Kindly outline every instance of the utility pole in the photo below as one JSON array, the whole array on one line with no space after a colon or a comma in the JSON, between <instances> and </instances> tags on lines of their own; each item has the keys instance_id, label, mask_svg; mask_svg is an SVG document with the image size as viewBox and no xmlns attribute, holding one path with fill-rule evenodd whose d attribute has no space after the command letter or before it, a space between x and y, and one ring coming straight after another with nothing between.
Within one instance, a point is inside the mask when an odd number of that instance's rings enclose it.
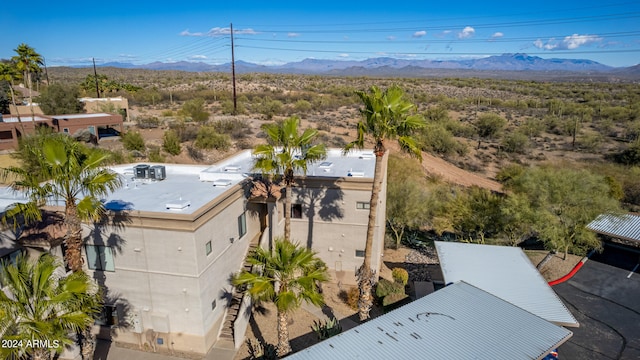
<instances>
[{"instance_id":1,"label":"utility pole","mask_svg":"<svg viewBox=\"0 0 640 360\"><path fill-rule=\"evenodd\" d=\"M95 58L92 58L93 62L94 75L95 83L96 88L97 98L100 98L99 84L98 83L97 73L95 61Z\"/></svg>"},{"instance_id":2,"label":"utility pole","mask_svg":"<svg viewBox=\"0 0 640 360\"><path fill-rule=\"evenodd\" d=\"M49 78L48 71L46 63L46 60L43 56L43 63L45 68L45 72L47 83L47 85L51 85L50 84Z\"/></svg>"},{"instance_id":3,"label":"utility pole","mask_svg":"<svg viewBox=\"0 0 640 360\"><path fill-rule=\"evenodd\" d=\"M237 106L236 87L235 68L234 47L234 40L233 27L231 22L230 26L231 42L232 68L232 72L233 94L233 114L236 115L237 113Z\"/></svg>"}]
</instances>

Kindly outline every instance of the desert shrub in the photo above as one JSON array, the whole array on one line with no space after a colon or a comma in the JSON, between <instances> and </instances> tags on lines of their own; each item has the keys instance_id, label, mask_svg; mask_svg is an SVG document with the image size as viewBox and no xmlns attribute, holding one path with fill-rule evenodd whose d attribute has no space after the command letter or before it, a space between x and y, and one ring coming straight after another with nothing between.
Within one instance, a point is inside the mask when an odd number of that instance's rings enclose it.
<instances>
[{"instance_id":1,"label":"desert shrub","mask_svg":"<svg viewBox=\"0 0 640 360\"><path fill-rule=\"evenodd\" d=\"M204 160L204 156L202 152L200 150L193 146L188 145L187 148L187 152L191 159L195 160L196 161L202 161Z\"/></svg>"},{"instance_id":2,"label":"desert shrub","mask_svg":"<svg viewBox=\"0 0 640 360\"><path fill-rule=\"evenodd\" d=\"M325 321L321 321L315 320L313 325L311 327L318 337L318 339L322 341L331 337L339 334L342 332L342 328L338 320L334 316L332 319Z\"/></svg>"},{"instance_id":3,"label":"desert shrub","mask_svg":"<svg viewBox=\"0 0 640 360\"><path fill-rule=\"evenodd\" d=\"M617 154L613 157L616 162L625 165L640 165L640 141L632 144L626 149L621 152Z\"/></svg>"},{"instance_id":4,"label":"desert shrub","mask_svg":"<svg viewBox=\"0 0 640 360\"><path fill-rule=\"evenodd\" d=\"M359 289L356 287L350 287L347 291L343 290L340 291L338 295L340 299L352 309L357 311L358 307L359 293Z\"/></svg>"},{"instance_id":5,"label":"desert shrub","mask_svg":"<svg viewBox=\"0 0 640 360\"><path fill-rule=\"evenodd\" d=\"M145 129L157 128L160 126L161 122L157 117L139 117L136 120L138 128Z\"/></svg>"},{"instance_id":6,"label":"desert shrub","mask_svg":"<svg viewBox=\"0 0 640 360\"><path fill-rule=\"evenodd\" d=\"M331 132L331 126L329 123L325 122L319 122L316 127L318 129L316 130L322 131Z\"/></svg>"},{"instance_id":7,"label":"desert shrub","mask_svg":"<svg viewBox=\"0 0 640 360\"><path fill-rule=\"evenodd\" d=\"M230 135L233 139L241 139L253 133L247 121L245 120L227 119L229 120L218 120L212 124L213 128L220 134L226 134Z\"/></svg>"},{"instance_id":8,"label":"desert shrub","mask_svg":"<svg viewBox=\"0 0 640 360\"><path fill-rule=\"evenodd\" d=\"M400 283L392 282L388 280L383 278L377 283L376 290L376 296L379 298L383 298L390 294L395 293L404 293L404 285Z\"/></svg>"},{"instance_id":9,"label":"desert shrub","mask_svg":"<svg viewBox=\"0 0 640 360\"><path fill-rule=\"evenodd\" d=\"M159 147L154 147L149 149L148 156L149 161L152 162L160 163L164 163L166 159L165 158L161 153Z\"/></svg>"},{"instance_id":10,"label":"desert shrub","mask_svg":"<svg viewBox=\"0 0 640 360\"><path fill-rule=\"evenodd\" d=\"M202 98L198 98L189 100L184 103L181 110L180 109L179 114L192 121L199 122L204 122L208 119L210 114L205 110L205 100Z\"/></svg>"},{"instance_id":11,"label":"desert shrub","mask_svg":"<svg viewBox=\"0 0 640 360\"><path fill-rule=\"evenodd\" d=\"M408 271L402 268L395 268L393 269L392 270L392 275L394 282L399 283L400 283L404 286L406 286L408 282L409 278Z\"/></svg>"},{"instance_id":12,"label":"desert shrub","mask_svg":"<svg viewBox=\"0 0 640 360\"><path fill-rule=\"evenodd\" d=\"M161 115L165 117L169 117L174 116L174 114L173 110L169 109L167 110L163 110L161 113Z\"/></svg>"},{"instance_id":13,"label":"desert shrub","mask_svg":"<svg viewBox=\"0 0 640 360\"><path fill-rule=\"evenodd\" d=\"M224 134L220 134L216 131L214 127L208 126L202 126L198 132L194 145L201 149L213 149L227 151L231 145L231 142L228 135Z\"/></svg>"},{"instance_id":14,"label":"desert shrub","mask_svg":"<svg viewBox=\"0 0 640 360\"><path fill-rule=\"evenodd\" d=\"M140 133L136 131L129 131L121 135L121 140L125 149L130 151L133 150L141 151L145 151L145 143L144 139Z\"/></svg>"},{"instance_id":15,"label":"desert shrub","mask_svg":"<svg viewBox=\"0 0 640 360\"><path fill-rule=\"evenodd\" d=\"M449 131L442 125L438 123L429 123L417 136L419 142L419 146L425 151L446 155L461 154L466 153L466 146L454 139L452 133Z\"/></svg>"},{"instance_id":16,"label":"desert shrub","mask_svg":"<svg viewBox=\"0 0 640 360\"><path fill-rule=\"evenodd\" d=\"M276 348L274 345L266 342L262 342L256 339L246 339L247 344L249 353L249 359L254 360L273 360L278 359Z\"/></svg>"},{"instance_id":17,"label":"desert shrub","mask_svg":"<svg viewBox=\"0 0 640 360\"><path fill-rule=\"evenodd\" d=\"M294 112L299 114L300 113L305 113L309 112L312 108L312 104L309 101L302 99L296 101L293 107Z\"/></svg>"},{"instance_id":18,"label":"desert shrub","mask_svg":"<svg viewBox=\"0 0 640 360\"><path fill-rule=\"evenodd\" d=\"M587 134L581 136L577 139L577 143L578 147L587 151L593 152L597 151L602 143L603 139L602 135L595 133Z\"/></svg>"},{"instance_id":19,"label":"desert shrub","mask_svg":"<svg viewBox=\"0 0 640 360\"><path fill-rule=\"evenodd\" d=\"M529 146L529 140L527 136L521 132L517 131L507 134L503 139L501 145L503 150L508 153L513 153L524 154Z\"/></svg>"},{"instance_id":20,"label":"desert shrub","mask_svg":"<svg viewBox=\"0 0 640 360\"><path fill-rule=\"evenodd\" d=\"M282 114L284 105L281 101L273 99L269 97L265 97L256 104L254 104L254 111L258 113L262 114L268 119L272 119L276 115Z\"/></svg>"},{"instance_id":21,"label":"desert shrub","mask_svg":"<svg viewBox=\"0 0 640 360\"><path fill-rule=\"evenodd\" d=\"M177 134L174 130L167 130L163 135L163 143L162 148L168 153L172 155L178 155L181 151L180 143L180 139Z\"/></svg>"},{"instance_id":22,"label":"desert shrub","mask_svg":"<svg viewBox=\"0 0 640 360\"><path fill-rule=\"evenodd\" d=\"M404 293L391 293L383 298L382 305L386 308L393 304L394 304L407 298L409 296ZM384 310L388 310L390 309L386 309Z\"/></svg>"}]
</instances>

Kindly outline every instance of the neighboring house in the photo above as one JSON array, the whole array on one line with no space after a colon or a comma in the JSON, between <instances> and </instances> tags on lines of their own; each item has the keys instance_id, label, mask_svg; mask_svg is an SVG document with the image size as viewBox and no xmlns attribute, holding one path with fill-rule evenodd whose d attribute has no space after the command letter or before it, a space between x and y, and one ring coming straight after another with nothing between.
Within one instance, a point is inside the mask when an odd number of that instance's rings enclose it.
<instances>
[{"instance_id":1,"label":"neighboring house","mask_svg":"<svg viewBox=\"0 0 640 360\"><path fill-rule=\"evenodd\" d=\"M5 115L0 118L0 150L5 150L16 149L18 145L18 140L24 135L22 129L24 127L24 133L29 134L34 132L37 127L43 126L48 127L57 132L61 132L73 135L81 131L86 131L100 139L102 133L116 132L120 133L123 129L122 115L103 113L98 113L94 114L45 115L25 116L20 116L21 125L17 117L13 116L8 117Z\"/></svg>"},{"instance_id":2,"label":"neighboring house","mask_svg":"<svg viewBox=\"0 0 640 360\"><path fill-rule=\"evenodd\" d=\"M79 100L84 103L84 108L87 113L117 112L122 114L124 118L124 121L130 121L129 112L129 108L128 99L121 96L116 97L100 98L94 98L88 97L80 98Z\"/></svg>"},{"instance_id":3,"label":"neighboring house","mask_svg":"<svg viewBox=\"0 0 640 360\"><path fill-rule=\"evenodd\" d=\"M233 291L229 277L241 269L250 246L270 246L274 238L282 234L284 225L284 199L249 199L253 157L247 149L212 166L164 164L133 164L116 166L111 168L123 177L123 186L104 199L105 206L114 214L106 224L84 224L85 260L90 273L106 290L107 305L101 334L119 342L204 354L217 342L228 317L228 307ZM355 270L362 264L375 160L371 151L355 152L342 157L341 150L330 150L325 161L310 166L307 176L297 181L293 194L292 239L310 247L327 263L334 282L355 285ZM373 266L379 274L384 239L386 176L380 198L379 213L375 234ZM244 310L233 328L236 348L242 344L247 318ZM109 327L127 322L129 327Z\"/></svg>"}]
</instances>

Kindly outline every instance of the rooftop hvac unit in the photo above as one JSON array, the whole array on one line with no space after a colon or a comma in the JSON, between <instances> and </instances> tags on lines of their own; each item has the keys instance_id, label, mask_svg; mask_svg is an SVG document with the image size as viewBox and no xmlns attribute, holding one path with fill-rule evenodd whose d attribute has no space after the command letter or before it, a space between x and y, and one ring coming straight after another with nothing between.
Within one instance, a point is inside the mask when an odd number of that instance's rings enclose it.
<instances>
[{"instance_id":1,"label":"rooftop hvac unit","mask_svg":"<svg viewBox=\"0 0 640 360\"><path fill-rule=\"evenodd\" d=\"M164 165L154 165L149 168L149 170L148 177L152 179L159 180L164 180L166 177L166 169Z\"/></svg>"},{"instance_id":2,"label":"rooftop hvac unit","mask_svg":"<svg viewBox=\"0 0 640 360\"><path fill-rule=\"evenodd\" d=\"M135 165L134 170L135 178L140 179L148 178L149 176L149 170L150 166L145 164Z\"/></svg>"}]
</instances>

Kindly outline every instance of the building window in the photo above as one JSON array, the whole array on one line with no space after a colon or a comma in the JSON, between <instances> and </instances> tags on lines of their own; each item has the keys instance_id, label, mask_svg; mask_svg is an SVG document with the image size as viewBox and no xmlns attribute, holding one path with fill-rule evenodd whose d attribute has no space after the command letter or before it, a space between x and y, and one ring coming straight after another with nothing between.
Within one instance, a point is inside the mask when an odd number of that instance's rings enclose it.
<instances>
[{"instance_id":1,"label":"building window","mask_svg":"<svg viewBox=\"0 0 640 360\"><path fill-rule=\"evenodd\" d=\"M94 245L86 245L85 247L87 258L88 265L89 269L93 270L110 271L115 271L113 259L113 255L112 248L108 246Z\"/></svg>"},{"instance_id":2,"label":"building window","mask_svg":"<svg viewBox=\"0 0 640 360\"><path fill-rule=\"evenodd\" d=\"M368 202L357 202L356 205L356 209L370 209L370 203Z\"/></svg>"},{"instance_id":3,"label":"building window","mask_svg":"<svg viewBox=\"0 0 640 360\"><path fill-rule=\"evenodd\" d=\"M291 209L291 218L300 219L302 218L302 204L292 204Z\"/></svg>"},{"instance_id":4,"label":"building window","mask_svg":"<svg viewBox=\"0 0 640 360\"><path fill-rule=\"evenodd\" d=\"M63 133L69 133L69 128L63 128Z\"/></svg>"},{"instance_id":5,"label":"building window","mask_svg":"<svg viewBox=\"0 0 640 360\"><path fill-rule=\"evenodd\" d=\"M104 305L102 308L101 313L98 319L96 319L95 323L102 326L109 326L118 325L119 321L118 316L117 309L115 305Z\"/></svg>"},{"instance_id":6,"label":"building window","mask_svg":"<svg viewBox=\"0 0 640 360\"><path fill-rule=\"evenodd\" d=\"M365 255L365 251L363 250L355 250L355 257L358 257L363 258Z\"/></svg>"},{"instance_id":7,"label":"building window","mask_svg":"<svg viewBox=\"0 0 640 360\"><path fill-rule=\"evenodd\" d=\"M238 217L238 228L239 238L241 238L247 233L246 218L246 212L245 212Z\"/></svg>"},{"instance_id":8,"label":"building window","mask_svg":"<svg viewBox=\"0 0 640 360\"><path fill-rule=\"evenodd\" d=\"M209 241L205 244L206 254L207 255L211 254L212 250L212 246L211 241Z\"/></svg>"}]
</instances>

